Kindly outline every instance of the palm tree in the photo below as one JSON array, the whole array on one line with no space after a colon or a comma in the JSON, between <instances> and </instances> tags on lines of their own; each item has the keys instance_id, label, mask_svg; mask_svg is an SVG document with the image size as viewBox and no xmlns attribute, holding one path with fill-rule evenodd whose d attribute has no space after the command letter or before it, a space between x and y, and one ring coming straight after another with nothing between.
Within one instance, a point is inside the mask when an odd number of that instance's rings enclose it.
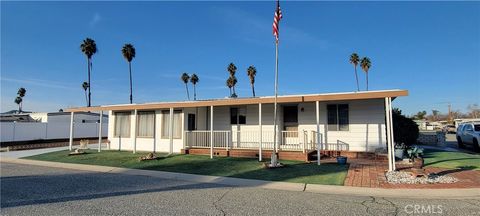
<instances>
[{"instance_id":1,"label":"palm tree","mask_svg":"<svg viewBox=\"0 0 480 216\"><path fill-rule=\"evenodd\" d=\"M135 57L135 53L136 55L135 49L132 44L125 44L122 49L122 53L124 57L128 62L129 66L130 87L130 103L131 105L133 100L132 91L132 79L131 66L131 62Z\"/></svg>"},{"instance_id":2,"label":"palm tree","mask_svg":"<svg viewBox=\"0 0 480 216\"><path fill-rule=\"evenodd\" d=\"M236 98L238 97L235 91L235 87L237 83L237 78L235 76L231 76L233 77L229 77L233 80L231 81L232 83L233 93L231 97Z\"/></svg>"},{"instance_id":3,"label":"palm tree","mask_svg":"<svg viewBox=\"0 0 480 216\"><path fill-rule=\"evenodd\" d=\"M26 93L26 89L22 87L20 88L19 89L17 93L18 95L19 96L23 98L24 97Z\"/></svg>"},{"instance_id":4,"label":"palm tree","mask_svg":"<svg viewBox=\"0 0 480 216\"><path fill-rule=\"evenodd\" d=\"M232 94L233 81L232 77L229 77L226 81L226 85L229 89L229 96L233 95Z\"/></svg>"},{"instance_id":5,"label":"palm tree","mask_svg":"<svg viewBox=\"0 0 480 216\"><path fill-rule=\"evenodd\" d=\"M190 78L190 82L193 84L194 92L194 100L196 100L196 85L199 81L199 79L197 75L196 74L192 74Z\"/></svg>"},{"instance_id":6,"label":"palm tree","mask_svg":"<svg viewBox=\"0 0 480 216\"><path fill-rule=\"evenodd\" d=\"M249 76L250 82L252 89L253 97L255 97L255 91L254 87L256 72L257 72L255 67L253 66L249 66L247 70L247 75Z\"/></svg>"},{"instance_id":7,"label":"palm tree","mask_svg":"<svg viewBox=\"0 0 480 216\"><path fill-rule=\"evenodd\" d=\"M371 62L369 58L367 57L363 57L361 60L360 64L363 70L366 74L366 89L368 92L368 73L369 69L371 66Z\"/></svg>"},{"instance_id":8,"label":"palm tree","mask_svg":"<svg viewBox=\"0 0 480 216\"><path fill-rule=\"evenodd\" d=\"M88 105L87 90L89 86L88 83L89 82L83 82L82 85L83 90L84 88L85 96L87 105L88 107Z\"/></svg>"},{"instance_id":9,"label":"palm tree","mask_svg":"<svg viewBox=\"0 0 480 216\"><path fill-rule=\"evenodd\" d=\"M187 96L188 100L190 100L188 86L188 84L190 77L187 73L183 73L181 76L181 79L185 85L186 89Z\"/></svg>"},{"instance_id":10,"label":"palm tree","mask_svg":"<svg viewBox=\"0 0 480 216\"><path fill-rule=\"evenodd\" d=\"M236 82L237 84L237 80L235 76L235 75L237 68L233 63L230 63L227 68L228 73L229 71L230 77L232 80L232 84L233 92L232 96L234 95L236 96L235 88Z\"/></svg>"},{"instance_id":11,"label":"palm tree","mask_svg":"<svg viewBox=\"0 0 480 216\"><path fill-rule=\"evenodd\" d=\"M357 71L357 66L360 60L359 61L359 57L357 53L352 53L350 57L350 63L354 65L355 75L357 87L357 91L361 91L359 89L359 85Z\"/></svg>"},{"instance_id":12,"label":"palm tree","mask_svg":"<svg viewBox=\"0 0 480 216\"><path fill-rule=\"evenodd\" d=\"M235 75L237 68L233 63L230 63L227 69L230 74L231 77L235 76Z\"/></svg>"},{"instance_id":13,"label":"palm tree","mask_svg":"<svg viewBox=\"0 0 480 216\"><path fill-rule=\"evenodd\" d=\"M91 59L93 55L97 52L97 49L96 44L94 40L89 38L86 38L80 46L81 51L85 54L87 58L88 78L88 102L87 106L90 107L91 105L91 82L90 77L91 77L90 73L91 67Z\"/></svg>"},{"instance_id":14,"label":"palm tree","mask_svg":"<svg viewBox=\"0 0 480 216\"><path fill-rule=\"evenodd\" d=\"M22 87L17 91L17 98L15 100L15 104L16 102L19 106L19 113L22 112L23 104L23 98L26 94L26 89ZM21 100L18 100L19 99Z\"/></svg>"},{"instance_id":15,"label":"palm tree","mask_svg":"<svg viewBox=\"0 0 480 216\"><path fill-rule=\"evenodd\" d=\"M21 111L21 105L20 104L22 103L23 99L19 96L17 96L14 101L18 106L18 113L21 113L22 109Z\"/></svg>"}]
</instances>

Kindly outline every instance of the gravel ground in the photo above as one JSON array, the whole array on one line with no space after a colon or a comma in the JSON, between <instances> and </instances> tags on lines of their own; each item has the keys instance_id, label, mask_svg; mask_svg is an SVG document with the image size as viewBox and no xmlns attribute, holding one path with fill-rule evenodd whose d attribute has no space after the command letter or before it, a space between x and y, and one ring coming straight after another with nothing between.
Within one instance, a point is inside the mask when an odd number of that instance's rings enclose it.
<instances>
[{"instance_id":1,"label":"gravel ground","mask_svg":"<svg viewBox=\"0 0 480 216\"><path fill-rule=\"evenodd\" d=\"M454 177L453 177L446 175L438 176L440 175L431 174L427 176L423 177L414 177L410 175L410 174L406 172L396 171L390 171L386 173L386 177L388 182L394 184L424 184L445 183L454 183L458 181L459 180Z\"/></svg>"},{"instance_id":2,"label":"gravel ground","mask_svg":"<svg viewBox=\"0 0 480 216\"><path fill-rule=\"evenodd\" d=\"M1 163L1 190L0 215L157 215L405 215L427 213L450 215L480 215L480 199L453 200L413 199L400 199L376 197L361 197L261 189L255 188L227 187L220 185L168 180L144 176L136 176L108 173L100 173L68 170L64 169Z\"/></svg>"}]
</instances>

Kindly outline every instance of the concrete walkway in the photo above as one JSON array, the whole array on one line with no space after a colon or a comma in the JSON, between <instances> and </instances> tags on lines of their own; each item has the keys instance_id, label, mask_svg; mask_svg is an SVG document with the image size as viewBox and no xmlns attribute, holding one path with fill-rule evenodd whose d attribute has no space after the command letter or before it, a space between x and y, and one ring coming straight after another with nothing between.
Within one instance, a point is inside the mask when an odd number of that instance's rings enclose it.
<instances>
[{"instance_id":1,"label":"concrete walkway","mask_svg":"<svg viewBox=\"0 0 480 216\"><path fill-rule=\"evenodd\" d=\"M174 180L178 180L201 183L211 183L230 186L241 187L247 187L304 192L340 195L361 196L379 196L384 197L407 198L438 199L438 198L447 199L480 198L480 191L478 188L468 189L400 189L367 188L357 187L322 185L297 183L280 182L223 177L168 172L133 169L92 165L74 164L20 159L1 157L0 162L5 163L11 163L42 166L104 173L114 173L132 176L146 176Z\"/></svg>"},{"instance_id":2,"label":"concrete walkway","mask_svg":"<svg viewBox=\"0 0 480 216\"><path fill-rule=\"evenodd\" d=\"M17 158L15 159L26 157L42 154L47 153L65 150L69 149L69 147L67 146L62 146L64 147L45 148L26 150L14 151L4 152L0 152L0 157L3 158ZM91 149L96 149L98 148L98 144L90 144L87 146ZM78 148L78 144L72 147L75 148L73 149ZM102 147L106 145L104 143L104 145Z\"/></svg>"}]
</instances>

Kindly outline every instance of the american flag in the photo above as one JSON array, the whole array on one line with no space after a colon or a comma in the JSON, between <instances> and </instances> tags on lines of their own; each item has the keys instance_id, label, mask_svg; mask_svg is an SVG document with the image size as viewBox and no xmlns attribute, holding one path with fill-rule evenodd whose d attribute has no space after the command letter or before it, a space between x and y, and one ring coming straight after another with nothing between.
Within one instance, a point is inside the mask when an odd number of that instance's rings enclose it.
<instances>
[{"instance_id":1,"label":"american flag","mask_svg":"<svg viewBox=\"0 0 480 216\"><path fill-rule=\"evenodd\" d=\"M279 22L282 18L283 17L282 14L279 4L279 0L277 0L277 6L274 14L273 29L273 34L275 37L277 43L279 39Z\"/></svg>"}]
</instances>

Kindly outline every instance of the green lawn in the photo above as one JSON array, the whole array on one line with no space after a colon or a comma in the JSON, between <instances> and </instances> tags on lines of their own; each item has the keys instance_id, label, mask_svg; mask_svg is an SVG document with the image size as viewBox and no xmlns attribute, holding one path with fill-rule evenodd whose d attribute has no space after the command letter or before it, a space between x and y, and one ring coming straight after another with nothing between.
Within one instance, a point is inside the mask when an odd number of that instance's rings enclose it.
<instances>
[{"instance_id":1,"label":"green lawn","mask_svg":"<svg viewBox=\"0 0 480 216\"><path fill-rule=\"evenodd\" d=\"M62 151L27 157L27 159L72 163L99 165L129 168L187 173L216 176L224 176L242 178L303 183L323 184L332 185L343 185L348 169L348 165L326 164L319 166L313 163L309 164L297 161L280 161L287 166L283 168L273 169L267 169L263 168L262 164L255 159L247 158L217 157L210 159L209 156L193 155L174 155L168 156L164 155L158 160L138 162L138 157L147 153L141 153L133 154L132 152L118 151L103 151L99 153L94 150L88 150L86 155L68 156L69 151Z\"/></svg>"},{"instance_id":2,"label":"green lawn","mask_svg":"<svg viewBox=\"0 0 480 216\"><path fill-rule=\"evenodd\" d=\"M480 170L480 154L471 154L459 152L436 151L436 150L425 149L424 154L425 166L439 167L444 168L460 168L467 169Z\"/></svg>"}]
</instances>

